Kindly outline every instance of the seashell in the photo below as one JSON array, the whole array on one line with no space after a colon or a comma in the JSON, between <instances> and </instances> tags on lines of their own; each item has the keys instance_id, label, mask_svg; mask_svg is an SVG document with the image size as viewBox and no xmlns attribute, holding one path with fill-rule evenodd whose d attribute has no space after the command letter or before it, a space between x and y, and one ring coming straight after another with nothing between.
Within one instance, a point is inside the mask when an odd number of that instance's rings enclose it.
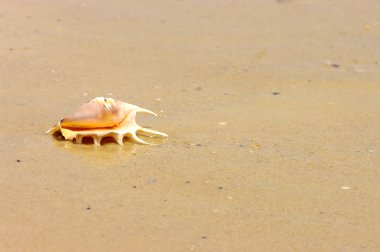
<instances>
[{"instance_id":1,"label":"seashell","mask_svg":"<svg viewBox=\"0 0 380 252\"><path fill-rule=\"evenodd\" d=\"M48 131L45 133L53 135L60 132L66 140L74 140L75 138L76 143L82 143L82 139L85 137L92 137L95 145L100 145L102 138L107 137L113 137L118 144L123 145L123 140L125 136L135 142L143 144L149 144L137 136L137 133L148 136L158 136L167 137L167 134L139 126L135 121L137 112L147 113L156 116L158 115L148 109L144 109L137 106L120 101L116 101L111 98L98 97L89 101L83 105L72 114L64 118Z\"/></svg>"}]
</instances>

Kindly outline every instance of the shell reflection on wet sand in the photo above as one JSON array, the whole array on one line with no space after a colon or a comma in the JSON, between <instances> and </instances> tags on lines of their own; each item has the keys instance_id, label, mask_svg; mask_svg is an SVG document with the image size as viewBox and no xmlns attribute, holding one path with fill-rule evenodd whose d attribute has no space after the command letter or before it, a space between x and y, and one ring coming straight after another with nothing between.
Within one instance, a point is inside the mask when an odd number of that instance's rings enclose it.
<instances>
[{"instance_id":1,"label":"shell reflection on wet sand","mask_svg":"<svg viewBox=\"0 0 380 252\"><path fill-rule=\"evenodd\" d=\"M137 112L141 112L151 114L155 116L158 115L148 109L144 109L137 106L120 101L116 101L112 98L96 97L83 105L72 114L64 118L48 131L46 133L53 135L60 134L67 140L75 140L76 143L82 143L84 139L89 137L92 138L95 145L100 145L103 138L113 138L119 145L123 145L123 140L126 137L134 142L142 144L149 144L137 136L137 133L151 137L159 136L163 137L167 137L168 135L164 133L139 126L136 122L136 116Z\"/></svg>"}]
</instances>

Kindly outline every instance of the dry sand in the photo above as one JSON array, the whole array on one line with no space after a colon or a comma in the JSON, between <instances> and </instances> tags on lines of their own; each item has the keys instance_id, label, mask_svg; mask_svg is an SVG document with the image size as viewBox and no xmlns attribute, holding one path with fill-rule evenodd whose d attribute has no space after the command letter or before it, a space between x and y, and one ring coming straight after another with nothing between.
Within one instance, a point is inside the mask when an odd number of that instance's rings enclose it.
<instances>
[{"instance_id":1,"label":"dry sand","mask_svg":"<svg viewBox=\"0 0 380 252\"><path fill-rule=\"evenodd\" d=\"M170 0L54 1L12 1L0 3L0 227L0 251L380 251L380 2L373 0L338 0L174 1ZM159 112L158 118L141 115L137 118L141 124L168 133L171 137L155 146L105 144L99 147L57 140L43 133L57 121L92 97L109 96Z\"/></svg>"}]
</instances>

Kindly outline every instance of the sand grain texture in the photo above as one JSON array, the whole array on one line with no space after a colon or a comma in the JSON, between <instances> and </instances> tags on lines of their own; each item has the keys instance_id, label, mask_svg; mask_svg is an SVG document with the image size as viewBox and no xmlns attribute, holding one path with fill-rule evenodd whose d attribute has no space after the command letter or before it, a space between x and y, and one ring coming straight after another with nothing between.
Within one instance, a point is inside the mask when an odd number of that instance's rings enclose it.
<instances>
[{"instance_id":1,"label":"sand grain texture","mask_svg":"<svg viewBox=\"0 0 380 252\"><path fill-rule=\"evenodd\" d=\"M0 251L380 251L379 173L380 157L380 2L367 0L231 1L98 1L1 1L0 6L0 212ZM170 137L155 146L105 144L99 147L56 140L42 133L57 121L88 100L97 96L110 96L160 113L157 118L142 115L137 118L141 124L168 133Z\"/></svg>"}]
</instances>

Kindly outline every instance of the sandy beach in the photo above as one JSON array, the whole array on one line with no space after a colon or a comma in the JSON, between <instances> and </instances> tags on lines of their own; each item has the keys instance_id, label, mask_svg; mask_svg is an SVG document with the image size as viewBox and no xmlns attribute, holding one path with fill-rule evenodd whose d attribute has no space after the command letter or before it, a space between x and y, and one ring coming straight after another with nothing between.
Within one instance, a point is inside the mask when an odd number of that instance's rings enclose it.
<instances>
[{"instance_id":1,"label":"sandy beach","mask_svg":"<svg viewBox=\"0 0 380 252\"><path fill-rule=\"evenodd\" d=\"M330 0L175 1L171 0L93 1L16 0L0 2L0 251L317 251L380 251L380 2L373 0ZM160 116L138 115L139 124L167 133L168 139L145 139L158 145L147 146L126 142L123 147L111 142L98 146L58 140L43 133L88 100L98 96L112 97L155 111Z\"/></svg>"}]
</instances>

